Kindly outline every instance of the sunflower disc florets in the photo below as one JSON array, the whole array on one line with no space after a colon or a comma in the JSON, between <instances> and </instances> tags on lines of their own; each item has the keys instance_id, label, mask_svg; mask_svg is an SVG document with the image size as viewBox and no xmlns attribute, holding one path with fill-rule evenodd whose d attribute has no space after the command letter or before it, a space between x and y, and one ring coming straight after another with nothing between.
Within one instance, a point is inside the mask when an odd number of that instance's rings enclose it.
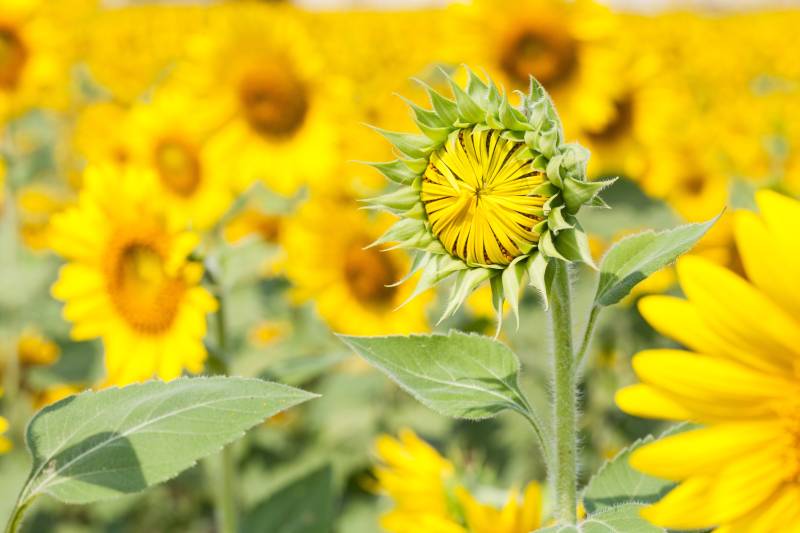
<instances>
[{"instance_id":1,"label":"sunflower disc florets","mask_svg":"<svg viewBox=\"0 0 800 533\"><path fill-rule=\"evenodd\" d=\"M518 108L489 80L487 84L467 68L468 82L464 89L446 75L455 99L448 99L425 84L433 109L427 110L409 102L421 134L404 134L377 129L398 149L400 157L391 162L370 164L398 186L387 194L368 200L370 206L397 214L399 219L375 244L396 243L391 248L406 248L416 253L410 274L421 273L414 296L455 274L456 282L442 318L452 316L470 293L487 280L491 283L495 308L501 318L505 300L517 315L519 289L526 277L547 301L546 270L551 259L592 264L587 238L575 216L582 205L606 206L596 194L611 182L589 182L586 178L587 150L576 144L564 144L562 125L551 100L541 85L531 76L529 95L522 94Z\"/></svg>"}]
</instances>

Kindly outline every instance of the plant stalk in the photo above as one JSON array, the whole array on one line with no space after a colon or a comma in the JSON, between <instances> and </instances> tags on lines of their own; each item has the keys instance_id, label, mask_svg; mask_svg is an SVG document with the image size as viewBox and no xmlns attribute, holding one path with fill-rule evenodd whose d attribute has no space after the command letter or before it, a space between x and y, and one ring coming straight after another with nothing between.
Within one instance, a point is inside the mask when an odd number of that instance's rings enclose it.
<instances>
[{"instance_id":1,"label":"plant stalk","mask_svg":"<svg viewBox=\"0 0 800 533\"><path fill-rule=\"evenodd\" d=\"M33 502L34 498L30 498L23 503L19 502L16 504L5 530L6 533L17 533L21 527L26 511Z\"/></svg>"},{"instance_id":2,"label":"plant stalk","mask_svg":"<svg viewBox=\"0 0 800 533\"><path fill-rule=\"evenodd\" d=\"M554 260L553 265L555 271L552 285L550 309L554 345L553 356L553 393L555 449L555 463L550 470L556 497L556 516L559 524L577 524L577 476L578 472L577 455L577 391L576 382L577 368L575 363L572 334L571 292L568 268L567 264Z\"/></svg>"},{"instance_id":3,"label":"plant stalk","mask_svg":"<svg viewBox=\"0 0 800 533\"><path fill-rule=\"evenodd\" d=\"M222 449L219 457L218 470L221 479L218 488L214 491L215 497L215 512L217 523L217 528L220 533L236 533L238 529L238 516L237 499L235 487L235 463L231 444ZM218 309L215 316L216 322L217 352L218 373L227 374L228 369L226 309L223 287L214 278L209 276L214 285L215 293L218 303Z\"/></svg>"}]
</instances>

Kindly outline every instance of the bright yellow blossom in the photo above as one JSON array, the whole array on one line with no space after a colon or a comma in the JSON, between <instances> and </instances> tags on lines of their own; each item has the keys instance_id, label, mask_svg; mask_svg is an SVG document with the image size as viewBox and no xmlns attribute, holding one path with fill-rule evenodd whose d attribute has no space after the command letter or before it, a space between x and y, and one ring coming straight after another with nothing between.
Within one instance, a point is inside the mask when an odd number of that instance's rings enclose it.
<instances>
[{"instance_id":1,"label":"bright yellow blossom","mask_svg":"<svg viewBox=\"0 0 800 533\"><path fill-rule=\"evenodd\" d=\"M659 502L643 511L645 518L665 528L703 529L717 526L716 533L779 533L800 531L800 486L797 454L798 388L797 366L800 359L800 292L797 280L800 275L800 238L795 228L800 212L800 202L766 190L756 194L760 215L745 210L735 214L735 235L747 279L699 257L686 257L678 262L678 276L687 299L668 296L654 296L643 299L639 307L647 320L661 333L673 338L691 350L649 350L635 356L633 366L642 383L620 390L616 401L624 411L640 416L698 423L704 427L671 436L637 450L630 459L633 466L647 473L681 483Z\"/></svg>"},{"instance_id":2,"label":"bright yellow blossom","mask_svg":"<svg viewBox=\"0 0 800 533\"><path fill-rule=\"evenodd\" d=\"M350 202L324 198L312 198L287 220L281 232L281 242L286 252L285 273L294 285L294 296L300 301L313 300L319 313L335 331L351 334L375 335L379 334L423 332L429 329L424 311L430 295L423 295L398 308L412 295L413 289L409 284L395 285L407 272L409 265L406 256L400 251L383 251L377 247L369 247L391 223L390 217L382 215L372 218Z\"/></svg>"},{"instance_id":3,"label":"bright yellow blossom","mask_svg":"<svg viewBox=\"0 0 800 533\"><path fill-rule=\"evenodd\" d=\"M314 180L326 179L338 161L338 126L331 116L338 102L337 92L340 87L335 80L324 76L323 63L296 10L283 6L270 6L248 3L236 7L222 6L214 14L227 22L218 29L198 36L190 42L189 59L185 67L176 71L175 80L182 90L191 90L229 122L219 135L230 154L228 173L242 191L260 179L279 194L292 195L302 186Z\"/></svg>"},{"instance_id":4,"label":"bright yellow blossom","mask_svg":"<svg viewBox=\"0 0 800 533\"><path fill-rule=\"evenodd\" d=\"M376 443L377 453L381 463L375 469L379 489L392 500L394 507L380 519L382 527L393 533L525 533L535 530L542 525L542 506L541 489L538 483L530 482L521 495L515 488L509 491L505 504L499 507L480 501L463 486L458 485L454 465L409 429L401 431L398 439L385 435L379 437Z\"/></svg>"},{"instance_id":5,"label":"bright yellow blossom","mask_svg":"<svg viewBox=\"0 0 800 533\"><path fill-rule=\"evenodd\" d=\"M86 171L85 182L78 204L53 218L50 246L68 260L52 290L53 296L65 302L64 317L73 323L72 338L78 340L100 337L104 344L108 384L121 384L145 380L155 375L163 379L177 378L184 369L196 374L202 370L206 352L202 341L206 331L206 314L216 310L216 302L209 292L199 285L203 272L203 266L187 258L199 241L197 235L186 231L165 213L164 200L153 187L154 179L151 172L134 168L92 167Z\"/></svg>"}]
</instances>

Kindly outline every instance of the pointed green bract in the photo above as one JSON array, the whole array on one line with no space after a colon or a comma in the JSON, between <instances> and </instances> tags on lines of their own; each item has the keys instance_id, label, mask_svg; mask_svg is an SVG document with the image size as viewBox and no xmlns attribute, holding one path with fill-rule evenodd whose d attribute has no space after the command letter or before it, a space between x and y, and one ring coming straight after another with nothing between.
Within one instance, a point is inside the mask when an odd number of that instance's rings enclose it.
<instances>
[{"instance_id":1,"label":"pointed green bract","mask_svg":"<svg viewBox=\"0 0 800 533\"><path fill-rule=\"evenodd\" d=\"M485 81L467 67L467 85L463 88L447 72L441 71L452 92L452 99L444 96L425 83L417 80L427 91L432 109L426 109L408 101L421 134L405 134L376 129L389 140L406 159L370 164L398 186L390 192L367 201L370 207L386 210L400 216L400 221L375 243L410 250L417 254L414 270L421 273L414 295L435 286L455 273L453 289L442 318L452 316L470 293L483 283L490 282L493 288L493 302L500 318L505 300L516 317L520 289L526 282L536 288L547 302L545 275L549 260L593 263L588 250L588 241L575 216L583 205L605 206L596 194L614 181L590 182L586 179L587 151L578 145L563 143L563 128L551 98L533 77L529 93L520 95L519 105L513 105L508 96L490 80ZM526 214L530 219L530 241L520 242L500 265L473 255L469 263L463 259L465 252L446 249L435 235L421 196L426 173L436 164L430 159L446 147L453 147L465 133L473 135L488 131L499 131L499 138L516 143L512 160L530 165L530 176L542 176L542 183L534 182L528 195L546 199L542 207L532 206Z\"/></svg>"}]
</instances>

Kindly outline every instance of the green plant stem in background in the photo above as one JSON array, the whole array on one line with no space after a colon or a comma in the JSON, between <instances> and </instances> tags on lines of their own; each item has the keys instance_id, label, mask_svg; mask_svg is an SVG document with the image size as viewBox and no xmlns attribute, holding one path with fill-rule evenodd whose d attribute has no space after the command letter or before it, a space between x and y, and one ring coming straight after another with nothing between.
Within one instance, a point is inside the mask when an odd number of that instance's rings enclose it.
<instances>
[{"instance_id":1,"label":"green plant stem in background","mask_svg":"<svg viewBox=\"0 0 800 533\"><path fill-rule=\"evenodd\" d=\"M571 293L568 266L560 261L553 261L554 275L552 285L550 309L554 344L553 357L553 393L555 449L555 463L550 468L550 474L555 491L556 500L556 516L560 524L575 524L577 520L577 410L576 367L572 340Z\"/></svg>"},{"instance_id":2,"label":"green plant stem in background","mask_svg":"<svg viewBox=\"0 0 800 533\"><path fill-rule=\"evenodd\" d=\"M30 498L22 504L19 500L13 511L6 528L6 533L17 533L21 527L24 516L28 508L33 502L35 498Z\"/></svg>"},{"instance_id":3,"label":"green plant stem in background","mask_svg":"<svg viewBox=\"0 0 800 533\"><path fill-rule=\"evenodd\" d=\"M218 470L221 480L214 492L215 498L215 513L219 533L236 533L238 528L238 511L236 503L235 478L235 465L231 446L226 446L219 455ZM227 363L228 359L227 351L227 335L225 297L221 284L217 282L215 277L209 276L214 286L214 290L218 303L218 309L215 316L216 322L217 351L215 361L219 368L215 369L217 373L226 374L228 369Z\"/></svg>"}]
</instances>

